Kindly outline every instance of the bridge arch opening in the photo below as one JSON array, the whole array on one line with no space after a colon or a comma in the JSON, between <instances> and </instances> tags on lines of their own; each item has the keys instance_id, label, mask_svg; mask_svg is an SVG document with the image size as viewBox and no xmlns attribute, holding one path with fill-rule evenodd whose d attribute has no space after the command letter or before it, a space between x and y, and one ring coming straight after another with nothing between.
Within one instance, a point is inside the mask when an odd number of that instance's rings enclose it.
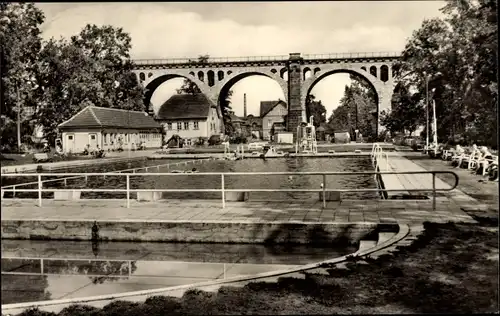
<instances>
[{"instance_id":1,"label":"bridge arch opening","mask_svg":"<svg viewBox=\"0 0 500 316\"><path fill-rule=\"evenodd\" d=\"M232 123L234 133L240 133L246 136L252 136L252 133L255 137L262 138L263 134L269 130L267 127L263 126L263 121L261 115L261 110L266 110L261 108L261 102L266 101L271 101L286 100L284 88L280 84L268 74L259 72L249 72L236 75L226 82L220 91L218 98L218 104L222 112L229 105L239 123ZM246 113L247 117L245 119L245 102L246 104Z\"/></svg>"},{"instance_id":2,"label":"bridge arch opening","mask_svg":"<svg viewBox=\"0 0 500 316\"><path fill-rule=\"evenodd\" d=\"M303 80L305 80L309 78L310 76L311 78L312 73L311 69L307 67L306 66L303 70Z\"/></svg>"},{"instance_id":3,"label":"bridge arch opening","mask_svg":"<svg viewBox=\"0 0 500 316\"><path fill-rule=\"evenodd\" d=\"M369 71L371 75L374 75L372 76L377 77L377 67L375 66L371 66L370 69L370 71Z\"/></svg>"},{"instance_id":4,"label":"bridge arch opening","mask_svg":"<svg viewBox=\"0 0 500 316\"><path fill-rule=\"evenodd\" d=\"M214 86L215 82L215 76L214 71L210 70L207 72L207 76L208 84L210 87Z\"/></svg>"},{"instance_id":5,"label":"bridge arch opening","mask_svg":"<svg viewBox=\"0 0 500 316\"><path fill-rule=\"evenodd\" d=\"M380 80L384 82L387 82L389 79L389 67L386 65L382 65L380 68Z\"/></svg>"},{"instance_id":6,"label":"bridge arch opening","mask_svg":"<svg viewBox=\"0 0 500 316\"><path fill-rule=\"evenodd\" d=\"M145 88L146 90L144 100L146 107L147 112L153 111L157 115L160 106L169 99L172 95L177 94L179 89L183 86L186 80L190 82L190 88L195 89L201 89L190 77L180 75L172 74L161 76L151 81Z\"/></svg>"},{"instance_id":7,"label":"bridge arch opening","mask_svg":"<svg viewBox=\"0 0 500 316\"><path fill-rule=\"evenodd\" d=\"M327 111L323 118L325 127L328 133L343 132L349 132L352 141L356 140L356 136L362 135L363 139L368 140L376 139L378 127L379 97L373 83L362 73L349 69L340 69L326 72L317 78L310 86L306 94L306 111L307 115L315 115L315 122L318 117L318 113L321 109L317 103L320 102Z\"/></svg>"}]
</instances>

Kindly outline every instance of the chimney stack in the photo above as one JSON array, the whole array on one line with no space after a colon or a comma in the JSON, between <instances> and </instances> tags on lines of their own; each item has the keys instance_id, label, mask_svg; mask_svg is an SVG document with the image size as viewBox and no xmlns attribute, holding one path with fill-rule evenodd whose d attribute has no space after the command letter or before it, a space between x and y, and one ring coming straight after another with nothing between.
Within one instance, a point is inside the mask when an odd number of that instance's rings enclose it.
<instances>
[{"instance_id":1,"label":"chimney stack","mask_svg":"<svg viewBox=\"0 0 500 316\"><path fill-rule=\"evenodd\" d=\"M246 93L244 93L244 118L248 117L247 116L247 110L246 97Z\"/></svg>"}]
</instances>

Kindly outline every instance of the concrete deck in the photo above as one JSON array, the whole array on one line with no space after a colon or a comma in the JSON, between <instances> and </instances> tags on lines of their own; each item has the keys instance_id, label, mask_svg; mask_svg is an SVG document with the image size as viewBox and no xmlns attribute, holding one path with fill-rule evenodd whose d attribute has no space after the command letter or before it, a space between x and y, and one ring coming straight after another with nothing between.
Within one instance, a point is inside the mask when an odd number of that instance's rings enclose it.
<instances>
[{"instance_id":1,"label":"concrete deck","mask_svg":"<svg viewBox=\"0 0 500 316\"><path fill-rule=\"evenodd\" d=\"M397 191L387 192L388 199L397 195L406 194L418 195L425 194L430 196L430 193L421 192L412 192L406 190L432 190L433 186L432 181L432 174L382 174L381 177L384 188L388 190L401 190ZM426 169L415 163L404 156L404 153L397 152L388 153L389 157L387 165L384 158L380 161L381 167L380 166L381 171L407 172L410 171L427 171ZM435 189L450 189L452 186L446 183L436 176L435 179Z\"/></svg>"}]
</instances>

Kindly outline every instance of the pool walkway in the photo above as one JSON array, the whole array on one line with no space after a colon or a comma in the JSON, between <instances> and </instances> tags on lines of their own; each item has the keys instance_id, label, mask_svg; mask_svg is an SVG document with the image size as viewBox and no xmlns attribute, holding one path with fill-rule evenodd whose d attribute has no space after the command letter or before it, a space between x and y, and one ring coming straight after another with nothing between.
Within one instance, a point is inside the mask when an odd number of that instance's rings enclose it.
<instances>
[{"instance_id":1,"label":"pool walkway","mask_svg":"<svg viewBox=\"0 0 500 316\"><path fill-rule=\"evenodd\" d=\"M36 206L37 200L13 200L2 199L1 221L12 220L61 221L127 221L140 222L173 221L195 222L206 221L235 222L285 222L348 223L352 222L381 223L420 223L425 221L438 222L456 221L473 222L472 218L463 211L471 208L478 209L482 207L473 199L456 191L453 197L437 197L436 211L432 211L432 200L346 200L339 202L327 202L326 208L322 209L322 202L309 201L241 202L226 202L226 208L222 208L220 201L216 200L165 200L154 202L143 202L131 201L130 208L126 208L125 200L93 200L63 201L45 200L42 207Z\"/></svg>"},{"instance_id":2,"label":"pool walkway","mask_svg":"<svg viewBox=\"0 0 500 316\"><path fill-rule=\"evenodd\" d=\"M381 176L385 189L390 190L401 190L397 191L387 192L389 198L397 195L404 194L419 195L425 193L416 191L410 192L406 190L432 190L433 186L432 174L382 174ZM380 170L383 171L405 172L412 171L429 171L405 157L407 155L402 152L393 152L388 155L387 164L384 158L380 162ZM451 188L451 185L446 183L437 176L435 178L435 189L447 189Z\"/></svg>"}]
</instances>

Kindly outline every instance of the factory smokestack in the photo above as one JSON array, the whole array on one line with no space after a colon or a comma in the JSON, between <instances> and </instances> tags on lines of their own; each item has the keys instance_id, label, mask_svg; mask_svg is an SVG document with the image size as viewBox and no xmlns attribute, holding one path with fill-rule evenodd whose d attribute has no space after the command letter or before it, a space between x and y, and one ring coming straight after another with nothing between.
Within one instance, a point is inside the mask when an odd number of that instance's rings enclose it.
<instances>
[{"instance_id":1,"label":"factory smokestack","mask_svg":"<svg viewBox=\"0 0 500 316\"><path fill-rule=\"evenodd\" d=\"M246 93L244 93L244 118L248 117L247 116L247 108L246 97Z\"/></svg>"}]
</instances>

